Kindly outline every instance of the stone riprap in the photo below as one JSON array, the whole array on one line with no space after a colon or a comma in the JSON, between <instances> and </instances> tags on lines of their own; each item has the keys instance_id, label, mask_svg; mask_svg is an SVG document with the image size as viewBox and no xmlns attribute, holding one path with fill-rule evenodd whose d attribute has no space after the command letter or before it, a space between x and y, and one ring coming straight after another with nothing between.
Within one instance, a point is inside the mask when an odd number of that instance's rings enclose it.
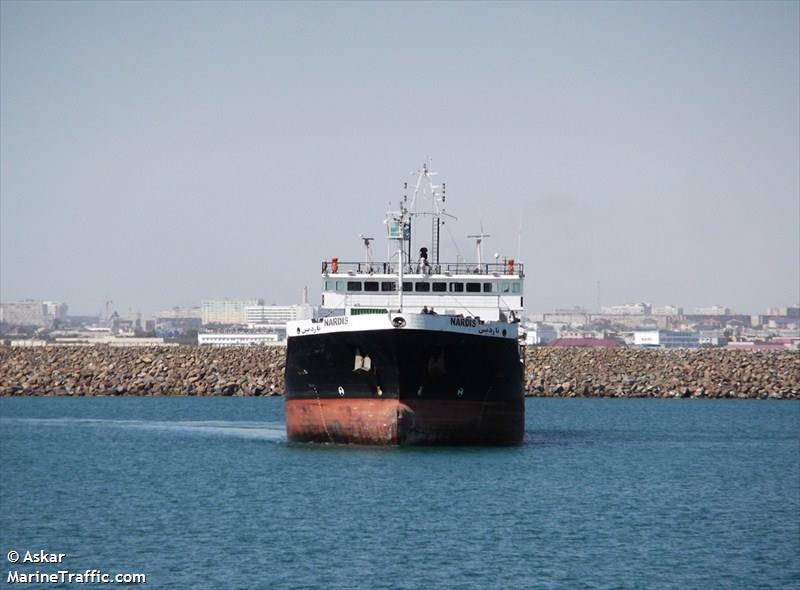
<instances>
[{"instance_id":1,"label":"stone riprap","mask_svg":"<svg viewBox=\"0 0 800 590\"><path fill-rule=\"evenodd\" d=\"M241 395L252 396L278 394L282 393L285 347L280 346L229 348L209 348L192 346L131 348L100 346L81 347L48 346L44 347L0 347L0 395L134 395L138 396L157 395Z\"/></svg>"},{"instance_id":2,"label":"stone riprap","mask_svg":"<svg viewBox=\"0 0 800 590\"><path fill-rule=\"evenodd\" d=\"M526 363L526 389L528 395L555 397L676 397L800 399L800 353L790 350L764 351L748 351L707 348L703 349L573 348L536 347L528 349Z\"/></svg>"},{"instance_id":3,"label":"stone riprap","mask_svg":"<svg viewBox=\"0 0 800 590\"><path fill-rule=\"evenodd\" d=\"M222 348L176 347L133 348L48 346L31 348L0 346L0 396L40 395L90 396L95 395L241 395L248 396L282 394L285 347ZM545 348L528 348L525 383L528 395L554 397L678 397L800 399L800 353L793 351L744 351L713 349L685 350L646 350L627 348L605 349Z\"/></svg>"}]
</instances>

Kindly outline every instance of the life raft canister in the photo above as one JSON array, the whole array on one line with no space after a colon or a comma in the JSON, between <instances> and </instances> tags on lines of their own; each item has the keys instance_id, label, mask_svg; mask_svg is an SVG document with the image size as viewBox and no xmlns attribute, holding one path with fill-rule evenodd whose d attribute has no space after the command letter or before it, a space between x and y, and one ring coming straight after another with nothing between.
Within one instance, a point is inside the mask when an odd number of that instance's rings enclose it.
<instances>
[{"instance_id":1,"label":"life raft canister","mask_svg":"<svg viewBox=\"0 0 800 590\"><path fill-rule=\"evenodd\" d=\"M337 257L333 257L331 261L331 268L333 273L337 273L338 271L338 259Z\"/></svg>"},{"instance_id":2,"label":"life raft canister","mask_svg":"<svg viewBox=\"0 0 800 590\"><path fill-rule=\"evenodd\" d=\"M507 274L514 274L514 259L508 259L507 262Z\"/></svg>"}]
</instances>

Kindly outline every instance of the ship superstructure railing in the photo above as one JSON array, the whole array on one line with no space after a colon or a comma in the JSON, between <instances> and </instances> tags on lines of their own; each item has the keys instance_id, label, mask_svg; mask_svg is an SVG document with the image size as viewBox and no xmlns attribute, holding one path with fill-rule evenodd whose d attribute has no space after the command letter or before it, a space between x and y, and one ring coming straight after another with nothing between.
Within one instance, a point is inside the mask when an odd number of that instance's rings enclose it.
<instances>
[{"instance_id":1,"label":"ship superstructure railing","mask_svg":"<svg viewBox=\"0 0 800 590\"><path fill-rule=\"evenodd\" d=\"M497 276L512 275L524 277L524 268L522 263L518 263L511 258L502 262L480 263L457 262L432 264L412 263L403 265L403 272L407 274L464 275L478 275ZM321 270L323 275L332 274L398 274L398 263L382 262L344 262L334 259L321 262Z\"/></svg>"}]
</instances>

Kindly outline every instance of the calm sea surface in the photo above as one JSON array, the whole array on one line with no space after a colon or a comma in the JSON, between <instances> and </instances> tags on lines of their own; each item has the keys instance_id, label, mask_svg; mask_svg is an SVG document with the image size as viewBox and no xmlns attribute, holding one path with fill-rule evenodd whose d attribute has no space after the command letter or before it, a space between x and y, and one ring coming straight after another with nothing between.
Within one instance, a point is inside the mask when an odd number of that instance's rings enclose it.
<instances>
[{"instance_id":1,"label":"calm sea surface","mask_svg":"<svg viewBox=\"0 0 800 590\"><path fill-rule=\"evenodd\" d=\"M528 399L525 445L509 449L364 448L286 443L282 398L0 398L0 587L6 587L8 571L140 572L148 575L147 587L183 589L226 588L800 588L800 403L752 401ZM68 554L61 565L9 564L6 553L40 549Z\"/></svg>"}]
</instances>

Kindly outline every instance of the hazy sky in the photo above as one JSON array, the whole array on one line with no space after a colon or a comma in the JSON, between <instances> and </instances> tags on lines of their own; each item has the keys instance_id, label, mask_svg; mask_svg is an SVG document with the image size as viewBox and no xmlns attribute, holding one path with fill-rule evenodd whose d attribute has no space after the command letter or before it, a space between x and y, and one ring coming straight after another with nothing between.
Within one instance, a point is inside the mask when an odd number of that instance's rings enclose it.
<instances>
[{"instance_id":1,"label":"hazy sky","mask_svg":"<svg viewBox=\"0 0 800 590\"><path fill-rule=\"evenodd\" d=\"M722 303L745 313L800 301L800 2L554 3L243 3L1 2L0 19L0 297L63 300L73 313L99 313L108 297L119 311L152 311L215 297L263 297L267 302L296 303L305 284L318 302L321 259L359 260L361 232L383 238L383 214L428 155L448 187L448 207L460 220L449 227L463 256L475 251L465 236L485 225L487 253L515 256L520 222L528 311L545 311L557 306L596 306L598 280L602 305L635 301L696 306ZM445 240L443 257L455 260L455 249ZM385 242L378 240L375 253L385 254Z\"/></svg>"}]
</instances>

